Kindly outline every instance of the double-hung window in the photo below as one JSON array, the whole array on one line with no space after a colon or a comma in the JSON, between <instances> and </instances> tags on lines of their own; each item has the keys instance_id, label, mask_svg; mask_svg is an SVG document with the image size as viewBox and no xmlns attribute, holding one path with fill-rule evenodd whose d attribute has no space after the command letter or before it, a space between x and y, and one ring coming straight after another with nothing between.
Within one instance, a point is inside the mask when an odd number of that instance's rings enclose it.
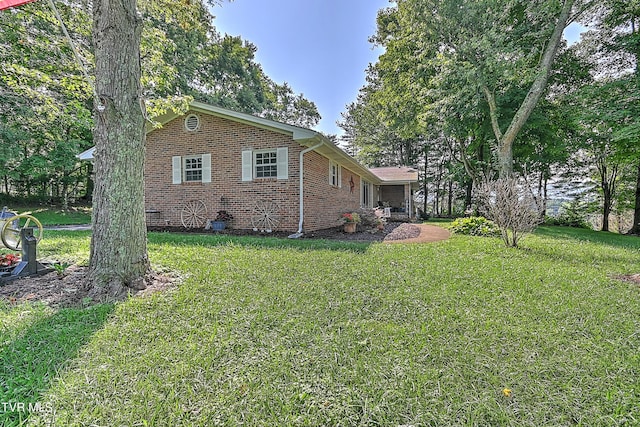
<instances>
[{"instance_id":1,"label":"double-hung window","mask_svg":"<svg viewBox=\"0 0 640 427\"><path fill-rule=\"evenodd\" d=\"M184 182L202 182L202 173L203 169L202 156L198 155L199 156L193 156L183 157L183 168L184 176L183 178Z\"/></svg>"},{"instance_id":2,"label":"double-hung window","mask_svg":"<svg viewBox=\"0 0 640 427\"><path fill-rule=\"evenodd\" d=\"M341 187L341 168L339 164L335 162L331 161L330 160L329 169L329 184L336 187Z\"/></svg>"},{"instance_id":3,"label":"double-hung window","mask_svg":"<svg viewBox=\"0 0 640 427\"><path fill-rule=\"evenodd\" d=\"M254 176L257 178L278 178L278 169L277 150L265 150L263 151L254 151L254 168L255 166Z\"/></svg>"},{"instance_id":4,"label":"double-hung window","mask_svg":"<svg viewBox=\"0 0 640 427\"><path fill-rule=\"evenodd\" d=\"M188 182L194 182L211 183L211 153L205 153L205 154L182 156L172 156L172 180L173 184L180 184Z\"/></svg>"},{"instance_id":5,"label":"double-hung window","mask_svg":"<svg viewBox=\"0 0 640 427\"><path fill-rule=\"evenodd\" d=\"M280 148L270 149L250 150L252 149L243 150L241 154L242 168L242 181L251 181L255 179L271 179L284 180L288 179L288 147L278 147Z\"/></svg>"},{"instance_id":6,"label":"double-hung window","mask_svg":"<svg viewBox=\"0 0 640 427\"><path fill-rule=\"evenodd\" d=\"M371 198L372 185L368 182L363 180L362 182L361 191L361 205L364 207L372 207Z\"/></svg>"}]
</instances>

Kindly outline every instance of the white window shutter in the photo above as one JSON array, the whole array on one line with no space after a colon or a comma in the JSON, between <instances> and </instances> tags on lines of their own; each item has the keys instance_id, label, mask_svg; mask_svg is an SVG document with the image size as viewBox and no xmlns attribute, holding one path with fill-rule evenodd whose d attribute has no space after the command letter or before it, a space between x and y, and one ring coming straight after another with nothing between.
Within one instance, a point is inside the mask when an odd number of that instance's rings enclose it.
<instances>
[{"instance_id":1,"label":"white window shutter","mask_svg":"<svg viewBox=\"0 0 640 427\"><path fill-rule=\"evenodd\" d=\"M337 169L337 173L338 187L341 188L342 186L342 169L340 165L336 165Z\"/></svg>"},{"instance_id":2,"label":"white window shutter","mask_svg":"<svg viewBox=\"0 0 640 427\"><path fill-rule=\"evenodd\" d=\"M242 181L251 181L253 176L253 170L252 159L253 155L251 150L242 150Z\"/></svg>"},{"instance_id":3,"label":"white window shutter","mask_svg":"<svg viewBox=\"0 0 640 427\"><path fill-rule=\"evenodd\" d=\"M288 147L277 148L277 179L288 179Z\"/></svg>"},{"instance_id":4,"label":"white window shutter","mask_svg":"<svg viewBox=\"0 0 640 427\"><path fill-rule=\"evenodd\" d=\"M208 154L202 154L202 182L205 183L210 183L211 181L211 155L210 153Z\"/></svg>"},{"instance_id":5,"label":"white window shutter","mask_svg":"<svg viewBox=\"0 0 640 427\"><path fill-rule=\"evenodd\" d=\"M175 184L181 184L182 182L182 160L181 156L173 156L172 159L172 176L173 178L172 183Z\"/></svg>"}]
</instances>

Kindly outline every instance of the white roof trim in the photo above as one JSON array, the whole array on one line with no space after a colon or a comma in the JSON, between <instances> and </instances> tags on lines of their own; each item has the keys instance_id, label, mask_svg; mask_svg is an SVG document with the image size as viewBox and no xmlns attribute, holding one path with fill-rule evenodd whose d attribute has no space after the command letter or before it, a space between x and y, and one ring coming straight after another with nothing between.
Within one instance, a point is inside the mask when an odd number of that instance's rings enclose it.
<instances>
[{"instance_id":1,"label":"white roof trim","mask_svg":"<svg viewBox=\"0 0 640 427\"><path fill-rule=\"evenodd\" d=\"M231 120L249 124L256 126L292 134L295 141L304 140L313 138L320 133L307 129L248 114L234 111L195 101L190 104L191 110L210 114L223 117Z\"/></svg>"},{"instance_id":2,"label":"white roof trim","mask_svg":"<svg viewBox=\"0 0 640 427\"><path fill-rule=\"evenodd\" d=\"M80 160L87 161L90 161L94 159L95 146L90 148L75 156Z\"/></svg>"},{"instance_id":3,"label":"white roof trim","mask_svg":"<svg viewBox=\"0 0 640 427\"><path fill-rule=\"evenodd\" d=\"M293 140L303 146L310 147L317 144L322 143L315 151L333 160L375 185L383 183L381 179L364 166L333 143L321 133L311 130L259 117L196 101L189 103L189 110L184 113L169 112L161 116L154 118L154 121L162 126L179 117L183 116L191 111L208 114L238 122L286 134L292 135ZM93 160L95 146L76 156L81 160ZM158 128L147 123L146 128L147 135Z\"/></svg>"}]
</instances>

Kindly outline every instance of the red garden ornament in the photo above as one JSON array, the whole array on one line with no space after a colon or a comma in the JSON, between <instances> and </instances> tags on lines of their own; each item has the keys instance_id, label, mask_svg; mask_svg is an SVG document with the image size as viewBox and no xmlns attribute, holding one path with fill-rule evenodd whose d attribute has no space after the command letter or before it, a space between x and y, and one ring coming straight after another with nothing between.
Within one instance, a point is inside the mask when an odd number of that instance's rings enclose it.
<instances>
[{"instance_id":1,"label":"red garden ornament","mask_svg":"<svg viewBox=\"0 0 640 427\"><path fill-rule=\"evenodd\" d=\"M0 0L0 11L3 10L13 7L20 6L24 4L29 3L36 0Z\"/></svg>"}]
</instances>

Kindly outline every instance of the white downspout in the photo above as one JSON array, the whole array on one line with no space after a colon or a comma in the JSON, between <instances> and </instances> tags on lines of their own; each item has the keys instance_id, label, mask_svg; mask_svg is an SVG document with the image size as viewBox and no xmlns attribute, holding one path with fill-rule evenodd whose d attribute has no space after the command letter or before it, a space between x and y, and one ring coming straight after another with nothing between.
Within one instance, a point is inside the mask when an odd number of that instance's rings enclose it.
<instances>
[{"instance_id":1,"label":"white downspout","mask_svg":"<svg viewBox=\"0 0 640 427\"><path fill-rule=\"evenodd\" d=\"M299 155L299 196L299 224L298 231L287 238L295 239L301 237L303 234L302 230L304 218L304 175L303 177L304 169L304 164L303 159L303 155L318 148L324 144L321 140L321 142L313 146L301 151Z\"/></svg>"}]
</instances>

